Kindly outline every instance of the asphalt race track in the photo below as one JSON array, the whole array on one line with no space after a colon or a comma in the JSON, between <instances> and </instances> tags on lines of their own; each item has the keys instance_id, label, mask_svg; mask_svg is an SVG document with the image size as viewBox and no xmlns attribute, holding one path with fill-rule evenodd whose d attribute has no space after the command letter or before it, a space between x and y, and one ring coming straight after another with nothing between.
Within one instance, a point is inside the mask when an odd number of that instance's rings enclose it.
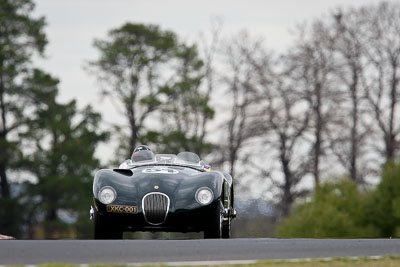
<instances>
[{"instance_id":1,"label":"asphalt race track","mask_svg":"<svg viewBox=\"0 0 400 267\"><path fill-rule=\"evenodd\" d=\"M80 264L99 263L134 263L157 262L205 261L275 259L311 258L324 257L353 256L375 256L391 254L400 254L400 239L276 239L232 239L228 240L123 240L119 241L111 240L8 240L0 240L0 265L11 264L34 264L55 262Z\"/></svg>"}]
</instances>

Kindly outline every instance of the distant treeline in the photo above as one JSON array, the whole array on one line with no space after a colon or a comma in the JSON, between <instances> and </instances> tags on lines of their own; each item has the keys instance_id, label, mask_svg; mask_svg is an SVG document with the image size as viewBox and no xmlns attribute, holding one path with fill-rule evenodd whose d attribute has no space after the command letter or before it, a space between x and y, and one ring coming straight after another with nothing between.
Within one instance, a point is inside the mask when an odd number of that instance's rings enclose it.
<instances>
[{"instance_id":1,"label":"distant treeline","mask_svg":"<svg viewBox=\"0 0 400 267\"><path fill-rule=\"evenodd\" d=\"M262 39L243 32L225 38L218 22L214 21L212 30L194 43L182 41L175 33L153 25L126 23L109 31L106 38L94 40L94 47L99 56L86 64L87 73L98 80L101 95L111 100L125 123L105 128L98 106L79 108L75 99L63 104L58 99L58 79L34 66L33 56L43 56L47 42L44 17L33 17L34 3L30 0L3 0L0 4L0 233L27 238L92 238L92 226L88 218L88 210L92 200L91 186L94 170L103 167L95 156L95 150L100 143L111 142L119 144L109 165L115 165L129 157L134 146L140 143L151 145L158 153L192 151L208 159L214 168L223 168L233 175L238 193L250 192L254 186L264 189L263 197L270 200L276 208L274 216L260 221L238 217L238 221L251 236L270 236L269 231L276 220L285 222L278 232L283 236L299 236L326 237L329 229L347 229L333 232L330 236L398 236L398 209L388 210L384 217L373 204L395 206L398 200L391 200L395 179L381 178L382 166L386 163L385 178L396 163L400 148L400 3L386 2L357 8L335 9L329 15L306 22L294 29L294 43L281 55L266 47ZM345 182L336 185L324 182L344 175ZM371 223L366 217L388 218L390 226L379 220ZM288 218L295 204L305 202ZM318 221L322 228L309 232ZM377 190L370 189L377 183ZM247 236L242 231L238 236Z\"/></svg>"}]
</instances>

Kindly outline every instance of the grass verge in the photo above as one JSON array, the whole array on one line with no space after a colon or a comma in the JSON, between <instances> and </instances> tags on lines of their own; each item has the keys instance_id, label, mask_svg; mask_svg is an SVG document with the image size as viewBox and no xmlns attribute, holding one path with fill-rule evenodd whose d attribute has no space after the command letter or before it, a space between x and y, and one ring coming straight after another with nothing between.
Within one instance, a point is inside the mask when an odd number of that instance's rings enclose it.
<instances>
[{"instance_id":1,"label":"grass verge","mask_svg":"<svg viewBox=\"0 0 400 267\"><path fill-rule=\"evenodd\" d=\"M270 267L347 267L351 266L360 267L395 267L400 266L400 255L387 255L389 256L375 257L361 257L353 258L343 257L327 259L317 259L283 260L265 260L250 264L244 264L208 265L206 266L224 267L261 267L265 266ZM132 264L128 265L126 264L91 264L89 265L84 265L88 267L126 267L133 266L156 267L172 266L167 264ZM35 265L39 267L79 267L83 265L77 265L57 263L47 263ZM206 265L186 265L192 267L204 266ZM22 265L8 265L13 266L24 266ZM184 265L178 265L181 266L186 266Z\"/></svg>"}]
</instances>

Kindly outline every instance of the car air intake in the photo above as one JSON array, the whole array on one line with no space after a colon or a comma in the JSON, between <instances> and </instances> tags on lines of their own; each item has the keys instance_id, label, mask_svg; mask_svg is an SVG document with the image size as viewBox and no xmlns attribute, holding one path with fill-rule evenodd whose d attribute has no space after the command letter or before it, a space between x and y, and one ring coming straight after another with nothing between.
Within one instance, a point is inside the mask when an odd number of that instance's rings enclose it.
<instances>
[{"instance_id":1,"label":"car air intake","mask_svg":"<svg viewBox=\"0 0 400 267\"><path fill-rule=\"evenodd\" d=\"M153 193L150 193L145 195L142 200L142 206L145 219L149 224L156 225L162 224L166 219L169 208L170 202L170 200L168 196L162 193L158 193L157 192Z\"/></svg>"}]
</instances>

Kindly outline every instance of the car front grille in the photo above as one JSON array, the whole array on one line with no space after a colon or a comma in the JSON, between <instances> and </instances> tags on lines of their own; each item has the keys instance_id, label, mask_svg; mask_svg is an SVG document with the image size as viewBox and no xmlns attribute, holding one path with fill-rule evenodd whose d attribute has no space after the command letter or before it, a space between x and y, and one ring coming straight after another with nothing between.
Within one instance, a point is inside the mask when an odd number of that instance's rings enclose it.
<instances>
[{"instance_id":1,"label":"car front grille","mask_svg":"<svg viewBox=\"0 0 400 267\"><path fill-rule=\"evenodd\" d=\"M149 224L156 225L162 224L166 219L169 208L170 202L170 200L168 196L162 193L154 192L155 193L150 193L144 196L142 200L142 206L145 219Z\"/></svg>"}]
</instances>

